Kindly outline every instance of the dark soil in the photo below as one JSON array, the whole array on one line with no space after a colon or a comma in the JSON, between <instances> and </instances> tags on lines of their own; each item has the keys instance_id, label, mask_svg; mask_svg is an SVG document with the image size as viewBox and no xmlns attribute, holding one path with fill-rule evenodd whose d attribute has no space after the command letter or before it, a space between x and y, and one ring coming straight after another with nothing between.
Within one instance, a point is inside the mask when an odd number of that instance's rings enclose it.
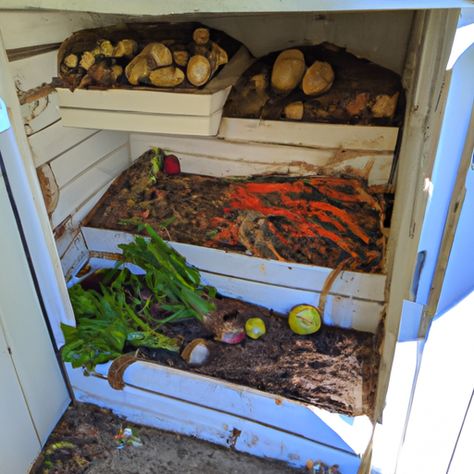
<instances>
[{"instance_id":1,"label":"dark soil","mask_svg":"<svg viewBox=\"0 0 474 474\"><path fill-rule=\"evenodd\" d=\"M236 320L243 323L251 317L263 318L268 332L258 340L245 339L241 344L231 345L212 341L212 334L198 321L193 320L171 325L163 330L167 335L184 337L183 346L195 338L203 338L210 340L212 359L203 367L190 369L180 356L163 350L142 349L142 354L165 365L226 380L270 393L312 404L331 411L351 415L371 414L377 374L378 358L373 334L351 330L324 326L315 334L307 336L296 335L289 329L286 318L254 305L224 298L217 304L221 314L225 314L224 308L229 304L233 313L237 311ZM213 327L219 324L215 321Z\"/></svg>"},{"instance_id":2,"label":"dark soil","mask_svg":"<svg viewBox=\"0 0 474 474\"><path fill-rule=\"evenodd\" d=\"M249 473L262 474L289 474L303 471L290 468L282 463L257 458L202 441L151 428L135 425L113 414L108 410L89 405L78 403L68 409L51 435L30 474L174 474L178 473L201 474L245 474ZM131 427L144 445L139 447L127 446L118 451L118 443L115 437L121 428Z\"/></svg>"},{"instance_id":3,"label":"dark soil","mask_svg":"<svg viewBox=\"0 0 474 474\"><path fill-rule=\"evenodd\" d=\"M400 76L394 72L362 58L358 58L344 49L328 43L317 45L296 47L304 54L306 66L311 66L315 60L327 62L332 66L335 76L334 82L329 91L315 97L306 96L299 87L286 94L277 93L271 89L271 75L274 62L280 51L274 52L260 58L247 69L233 88L224 108L224 116L243 118L259 118L267 120L277 120L284 119L284 109L287 104L303 101L304 109L302 121L307 122L336 123L348 124L394 126L400 125L403 116L404 100ZM394 100L393 113L387 115L373 112L372 108L381 95ZM261 89L262 81L267 86Z\"/></svg>"},{"instance_id":4,"label":"dark soil","mask_svg":"<svg viewBox=\"0 0 474 474\"><path fill-rule=\"evenodd\" d=\"M316 265L349 270L377 273L383 271L384 247L383 223L385 206L383 197L371 191L364 180L353 177L319 177L296 178L273 176L256 177L244 179L207 177L195 175L166 176L160 173L155 179L151 174L153 151L146 153L116 179L88 219L87 224L94 227L136 232L139 223L148 223L158 231L162 237L169 240L245 253L262 258ZM165 230L160 224L170 220Z\"/></svg>"}]
</instances>

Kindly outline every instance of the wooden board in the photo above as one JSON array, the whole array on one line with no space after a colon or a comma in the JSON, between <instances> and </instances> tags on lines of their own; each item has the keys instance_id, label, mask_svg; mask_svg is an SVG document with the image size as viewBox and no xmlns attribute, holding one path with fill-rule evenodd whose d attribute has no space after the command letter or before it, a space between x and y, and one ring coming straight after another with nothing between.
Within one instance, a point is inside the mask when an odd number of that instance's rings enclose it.
<instances>
[{"instance_id":1,"label":"wooden board","mask_svg":"<svg viewBox=\"0 0 474 474\"><path fill-rule=\"evenodd\" d=\"M200 271L204 282L213 286L223 295L257 304L284 314L288 313L291 308L299 304L307 304L318 305L323 284L330 269L296 264L286 265L276 261L266 260L262 269L262 260L237 254L232 254L191 245L172 242L170 244L187 259L188 263L197 267ZM337 289L331 289L327 298L323 319L325 324L375 333L383 313L383 285L386 277L379 275L370 275L353 272L343 272L358 276L352 280L350 276L344 281L341 275L336 284L344 294L339 293ZM131 234L88 228L82 228L87 247L93 256L103 253L121 253L116 244L129 242L134 238ZM89 264L94 268L115 266L115 261L92 257ZM354 294L365 293L369 298L358 298ZM314 285L309 281L309 276L314 276ZM71 270L66 268L66 274L71 275ZM375 291L372 297L369 292L378 287ZM374 289L370 284L375 282Z\"/></svg>"},{"instance_id":2,"label":"wooden board","mask_svg":"<svg viewBox=\"0 0 474 474\"><path fill-rule=\"evenodd\" d=\"M209 116L191 116L152 114L141 113L90 109L70 108L61 108L61 116L65 126L84 128L99 128L107 130L117 130L121 131L154 133L158 132L191 135L199 135L212 136L217 134L218 129L222 113L222 108Z\"/></svg>"},{"instance_id":3,"label":"wooden board","mask_svg":"<svg viewBox=\"0 0 474 474\"><path fill-rule=\"evenodd\" d=\"M154 114L203 116L210 115L223 108L231 87L230 86L213 94L206 94L197 92L168 92L148 90L127 90L123 89L93 90L77 89L73 91L63 88L58 88L60 108L73 108L107 110Z\"/></svg>"},{"instance_id":4,"label":"wooden board","mask_svg":"<svg viewBox=\"0 0 474 474\"><path fill-rule=\"evenodd\" d=\"M105 379L99 376L84 376L81 369L73 369L67 364L69 376L78 400L112 408L114 412L125 417L131 421L195 437L221 445L228 446L232 445L234 449L254 455L278 459L302 468L308 459L321 460L329 464L338 464L344 474L356 474L360 459L352 453L327 445L322 436L317 442L267 424L233 414L233 408L229 405L226 412L199 404L191 403L182 399L168 396L153 391L153 386L145 390L130 383L121 391L113 390ZM241 433L233 443L232 436L236 431ZM239 386L238 391L240 396L242 390ZM215 381L215 387L221 382ZM213 403L214 397L208 401Z\"/></svg>"},{"instance_id":5,"label":"wooden board","mask_svg":"<svg viewBox=\"0 0 474 474\"><path fill-rule=\"evenodd\" d=\"M241 48L214 78L200 91L175 92L171 90L139 90L117 89L101 91L95 90L71 90L64 88L58 88L58 94L61 117L66 126L100 128L110 130L133 131L212 136L216 135L222 114L222 110L233 84L252 61L251 57L245 47Z\"/></svg>"},{"instance_id":6,"label":"wooden board","mask_svg":"<svg viewBox=\"0 0 474 474\"><path fill-rule=\"evenodd\" d=\"M53 229L67 217L78 210L91 196L97 192L107 183L117 175L130 164L129 159L129 151L127 145L123 145L103 158L97 165L86 171L76 178L60 189L60 196L58 204L51 218Z\"/></svg>"},{"instance_id":7,"label":"wooden board","mask_svg":"<svg viewBox=\"0 0 474 474\"><path fill-rule=\"evenodd\" d=\"M29 137L29 141L36 168L52 160L68 150L72 148L92 135L98 132L98 130L90 129L80 129L63 126L62 121L58 121L37 133Z\"/></svg>"},{"instance_id":8,"label":"wooden board","mask_svg":"<svg viewBox=\"0 0 474 474\"><path fill-rule=\"evenodd\" d=\"M89 168L99 161L112 150L115 150L120 147L128 144L128 137L125 133L110 131L102 131L89 137L55 159L51 163L51 168L55 176L58 186L61 188L78 176L85 170Z\"/></svg>"},{"instance_id":9,"label":"wooden board","mask_svg":"<svg viewBox=\"0 0 474 474\"><path fill-rule=\"evenodd\" d=\"M221 275L225 275L252 281L282 286L289 286L295 289L314 291L321 291L327 276L331 273L331 268L293 263L288 263L243 255L210 248L175 242L171 242L172 247L185 256L190 264L201 270ZM331 288L331 293L337 295L348 296L380 302L384 302L385 275L345 271L339 274ZM81 229L89 249L95 252L122 254L117 244L132 242L133 234L117 231L83 226Z\"/></svg>"},{"instance_id":10,"label":"wooden board","mask_svg":"<svg viewBox=\"0 0 474 474\"><path fill-rule=\"evenodd\" d=\"M323 440L328 445L356 454L361 454L369 438L372 424L367 416L350 417L351 424L342 416L310 405L271 394L225 381L156 364L152 362L138 361L125 370L123 379L127 384L186 401L259 422L290 432L314 441ZM106 377L110 363L97 366L97 372Z\"/></svg>"},{"instance_id":11,"label":"wooden board","mask_svg":"<svg viewBox=\"0 0 474 474\"><path fill-rule=\"evenodd\" d=\"M221 123L218 136L223 139L230 140L248 142L279 143L288 145L355 150L364 150L394 152L399 129L394 127L307 123L301 122L288 122L233 118L223 117Z\"/></svg>"},{"instance_id":12,"label":"wooden board","mask_svg":"<svg viewBox=\"0 0 474 474\"><path fill-rule=\"evenodd\" d=\"M344 150L332 148L317 148L260 143L229 141L220 139L191 137L175 137L168 135L161 135L130 134L131 159L136 159L150 147L157 146L176 154L179 158L183 172L214 176L246 176L256 174L286 174L296 176L342 173L361 175L368 178L369 185L384 184L388 182L394 154L389 151L357 150ZM280 129L280 136L284 135Z\"/></svg>"}]
</instances>

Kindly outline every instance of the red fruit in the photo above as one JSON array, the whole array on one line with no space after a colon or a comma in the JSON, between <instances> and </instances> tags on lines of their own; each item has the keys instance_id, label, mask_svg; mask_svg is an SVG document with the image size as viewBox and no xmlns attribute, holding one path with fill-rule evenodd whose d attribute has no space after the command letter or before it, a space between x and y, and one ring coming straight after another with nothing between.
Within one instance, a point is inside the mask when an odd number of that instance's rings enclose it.
<instances>
[{"instance_id":1,"label":"red fruit","mask_svg":"<svg viewBox=\"0 0 474 474\"><path fill-rule=\"evenodd\" d=\"M178 159L175 155L167 155L164 157L164 161L163 170L166 175L177 175L181 173L180 163Z\"/></svg>"}]
</instances>

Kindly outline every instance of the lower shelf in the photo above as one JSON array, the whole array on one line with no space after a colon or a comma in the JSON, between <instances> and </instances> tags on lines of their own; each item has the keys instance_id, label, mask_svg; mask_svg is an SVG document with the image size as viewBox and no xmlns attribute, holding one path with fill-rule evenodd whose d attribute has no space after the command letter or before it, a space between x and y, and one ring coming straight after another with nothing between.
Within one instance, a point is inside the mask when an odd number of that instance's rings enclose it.
<instances>
[{"instance_id":1,"label":"lower shelf","mask_svg":"<svg viewBox=\"0 0 474 474\"><path fill-rule=\"evenodd\" d=\"M70 380L78 400L106 407L134 422L195 437L257 456L281 460L298 467L304 466L308 460L322 461L330 465L338 464L343 474L356 473L360 463L360 457L369 442L372 426L367 417L350 417L334 414L325 410L244 387L146 362L137 362L127 369L124 376L125 388L120 391L112 389L105 378L109 364L97 367L98 373L93 376L84 376L82 370L67 367Z\"/></svg>"}]
</instances>

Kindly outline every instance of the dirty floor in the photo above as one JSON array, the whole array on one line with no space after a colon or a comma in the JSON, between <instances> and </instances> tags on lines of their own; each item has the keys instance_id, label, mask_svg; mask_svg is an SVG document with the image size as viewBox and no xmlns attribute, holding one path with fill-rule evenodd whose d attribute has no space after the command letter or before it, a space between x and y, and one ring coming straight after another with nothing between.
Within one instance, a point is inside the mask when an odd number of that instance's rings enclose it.
<instances>
[{"instance_id":1,"label":"dirty floor","mask_svg":"<svg viewBox=\"0 0 474 474\"><path fill-rule=\"evenodd\" d=\"M77 474L81 473L96 474L172 474L176 473L203 474L244 474L285 474L309 472L290 468L281 463L261 459L210 444L199 440L129 423L107 410L90 405L78 403L68 409L52 434L30 474ZM117 436L121 429L132 427L140 447L131 445L132 438L123 438L129 443L119 450L120 440Z\"/></svg>"}]
</instances>

